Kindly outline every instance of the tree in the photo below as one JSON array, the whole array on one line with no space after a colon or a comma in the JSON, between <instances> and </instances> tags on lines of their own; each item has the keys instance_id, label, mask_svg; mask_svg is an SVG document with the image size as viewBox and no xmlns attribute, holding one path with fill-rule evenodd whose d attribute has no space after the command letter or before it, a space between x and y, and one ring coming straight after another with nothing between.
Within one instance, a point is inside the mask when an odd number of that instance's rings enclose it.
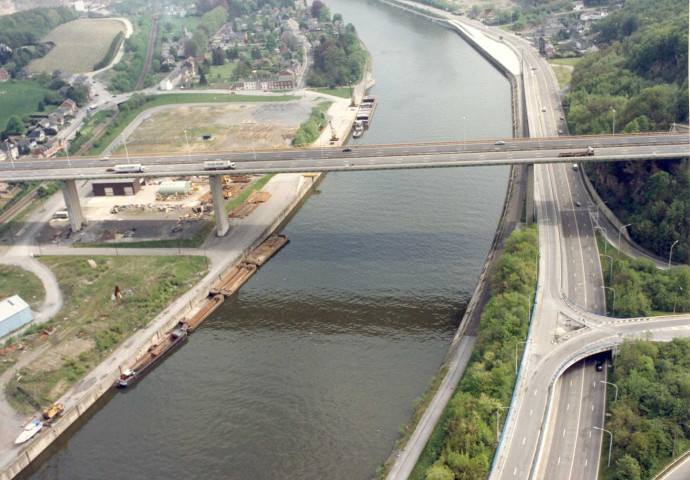
<instances>
[{"instance_id":1,"label":"tree","mask_svg":"<svg viewBox=\"0 0 690 480\"><path fill-rule=\"evenodd\" d=\"M199 77L200 75L199 85L205 86L203 85L208 85L208 82L203 69L200 65L199 68Z\"/></svg>"},{"instance_id":2,"label":"tree","mask_svg":"<svg viewBox=\"0 0 690 480\"><path fill-rule=\"evenodd\" d=\"M641 469L636 459L631 456L626 454L616 463L616 467L615 480L641 480Z\"/></svg>"},{"instance_id":3,"label":"tree","mask_svg":"<svg viewBox=\"0 0 690 480\"><path fill-rule=\"evenodd\" d=\"M226 55L224 55L223 50L219 48L215 48L212 52L212 64L216 66L218 66L223 65L225 61Z\"/></svg>"},{"instance_id":4,"label":"tree","mask_svg":"<svg viewBox=\"0 0 690 480\"><path fill-rule=\"evenodd\" d=\"M3 136L12 135L22 135L26 133L26 128L23 123L20 116L16 115L12 115L8 120L7 125L3 133Z\"/></svg>"}]
</instances>

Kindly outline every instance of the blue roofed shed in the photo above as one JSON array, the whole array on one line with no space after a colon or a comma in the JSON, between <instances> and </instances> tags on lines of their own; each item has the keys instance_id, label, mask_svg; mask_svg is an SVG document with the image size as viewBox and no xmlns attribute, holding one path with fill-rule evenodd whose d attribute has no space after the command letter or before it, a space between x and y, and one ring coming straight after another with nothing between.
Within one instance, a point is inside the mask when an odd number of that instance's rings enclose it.
<instances>
[{"instance_id":1,"label":"blue roofed shed","mask_svg":"<svg viewBox=\"0 0 690 480\"><path fill-rule=\"evenodd\" d=\"M19 295L15 295L0 301L0 338L28 323L33 320L33 316L29 306Z\"/></svg>"}]
</instances>

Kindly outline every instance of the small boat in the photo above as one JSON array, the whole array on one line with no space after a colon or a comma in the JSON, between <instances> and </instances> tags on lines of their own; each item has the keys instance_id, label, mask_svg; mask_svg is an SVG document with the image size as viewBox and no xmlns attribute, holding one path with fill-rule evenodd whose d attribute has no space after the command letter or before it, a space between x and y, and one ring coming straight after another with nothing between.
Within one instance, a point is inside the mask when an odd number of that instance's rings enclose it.
<instances>
[{"instance_id":1,"label":"small boat","mask_svg":"<svg viewBox=\"0 0 690 480\"><path fill-rule=\"evenodd\" d=\"M356 120L353 126L353 132L352 137L354 138L358 138L362 136L364 129L362 122L358 120L357 122Z\"/></svg>"},{"instance_id":2,"label":"small boat","mask_svg":"<svg viewBox=\"0 0 690 480\"><path fill-rule=\"evenodd\" d=\"M15 441L15 444L21 444L27 441L40 431L43 426L42 422L38 420L32 420L23 426L23 430L21 434L17 438Z\"/></svg>"}]
</instances>

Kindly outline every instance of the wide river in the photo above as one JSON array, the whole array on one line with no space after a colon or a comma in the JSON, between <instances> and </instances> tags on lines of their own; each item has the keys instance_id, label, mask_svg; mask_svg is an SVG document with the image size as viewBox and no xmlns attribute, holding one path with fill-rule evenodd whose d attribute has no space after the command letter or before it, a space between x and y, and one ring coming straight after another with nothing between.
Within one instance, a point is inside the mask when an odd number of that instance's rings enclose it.
<instances>
[{"instance_id":1,"label":"wide river","mask_svg":"<svg viewBox=\"0 0 690 480\"><path fill-rule=\"evenodd\" d=\"M495 230L506 187L508 167L330 173L284 229L292 242L189 338L188 342L129 391L108 395L69 436L64 437L31 478L50 479L344 479L372 479L379 463L388 456L401 426L408 421L414 404L439 366L475 285ZM511 132L509 83L456 34L393 8L365 0L327 0L328 8L355 25L372 56L378 106L371 126L358 143L411 142L509 137Z\"/></svg>"}]
</instances>

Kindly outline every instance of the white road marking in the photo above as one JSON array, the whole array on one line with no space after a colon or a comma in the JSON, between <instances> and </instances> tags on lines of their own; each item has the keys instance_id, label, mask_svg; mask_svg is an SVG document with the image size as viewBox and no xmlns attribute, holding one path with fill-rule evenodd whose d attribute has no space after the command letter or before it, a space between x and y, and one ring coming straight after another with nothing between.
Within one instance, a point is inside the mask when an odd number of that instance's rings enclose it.
<instances>
[{"instance_id":1,"label":"white road marking","mask_svg":"<svg viewBox=\"0 0 690 480\"><path fill-rule=\"evenodd\" d=\"M533 409L530 409L530 414L528 415L532 416L533 413Z\"/></svg>"},{"instance_id":2,"label":"white road marking","mask_svg":"<svg viewBox=\"0 0 690 480\"><path fill-rule=\"evenodd\" d=\"M563 439L565 436L566 430L564 427L562 435Z\"/></svg>"},{"instance_id":3,"label":"white road marking","mask_svg":"<svg viewBox=\"0 0 690 480\"><path fill-rule=\"evenodd\" d=\"M570 404L568 402L567 407L567 411L569 411Z\"/></svg>"},{"instance_id":4,"label":"white road marking","mask_svg":"<svg viewBox=\"0 0 690 480\"><path fill-rule=\"evenodd\" d=\"M526 441L526 437L523 437L523 441L522 444L524 445Z\"/></svg>"}]
</instances>

